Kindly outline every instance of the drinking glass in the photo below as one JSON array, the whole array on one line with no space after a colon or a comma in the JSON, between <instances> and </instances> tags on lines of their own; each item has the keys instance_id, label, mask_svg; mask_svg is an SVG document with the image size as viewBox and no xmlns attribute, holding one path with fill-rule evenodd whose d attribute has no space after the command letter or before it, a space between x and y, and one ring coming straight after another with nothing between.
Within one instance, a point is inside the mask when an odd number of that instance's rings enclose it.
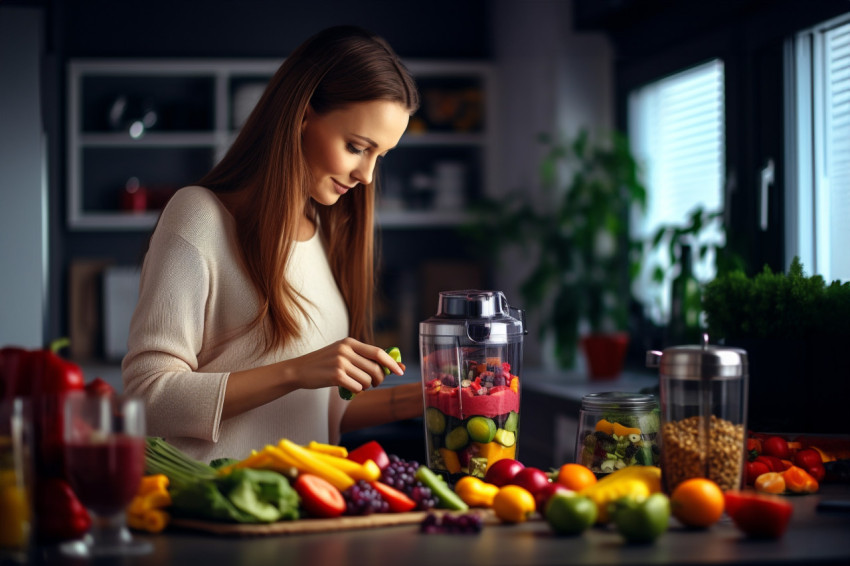
<instances>
[{"instance_id":1,"label":"drinking glass","mask_svg":"<svg viewBox=\"0 0 850 566\"><path fill-rule=\"evenodd\" d=\"M17 397L10 399L0 400L0 564L6 564L7 560L16 563L27 563L31 544L32 510L31 504L32 472L32 426L29 400Z\"/></svg>"},{"instance_id":2,"label":"drinking glass","mask_svg":"<svg viewBox=\"0 0 850 566\"><path fill-rule=\"evenodd\" d=\"M145 554L153 549L149 542L134 539L126 525L126 509L137 492L144 470L145 448L145 428L144 405L141 399L124 396L90 395L81 393L69 395L66 400L64 429L66 468L68 480L75 493L91 514L92 528L84 543L71 543L62 548L63 553L80 556L112 556Z\"/></svg>"}]
</instances>

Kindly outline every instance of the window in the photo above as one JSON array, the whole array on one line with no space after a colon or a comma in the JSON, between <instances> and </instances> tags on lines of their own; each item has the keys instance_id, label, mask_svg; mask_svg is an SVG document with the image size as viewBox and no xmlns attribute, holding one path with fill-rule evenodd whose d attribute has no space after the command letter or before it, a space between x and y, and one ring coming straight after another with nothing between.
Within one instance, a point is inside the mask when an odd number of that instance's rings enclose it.
<instances>
[{"instance_id":1,"label":"window","mask_svg":"<svg viewBox=\"0 0 850 566\"><path fill-rule=\"evenodd\" d=\"M707 211L722 211L725 170L725 148L724 67L722 61L716 59L641 87L631 92L628 100L629 136L633 151L641 164L647 189L647 208L644 214L634 216L632 223L633 236L647 242L642 269L633 289L635 296L646 306L647 316L657 324L666 324L669 317L670 283L677 273L672 272L666 246L653 251L648 244L659 227L667 225L686 225L690 214L700 206ZM707 281L715 277L713 252L698 261L694 257L694 274L699 281ZM696 250L701 243L723 245L723 235L718 222L701 231L699 241L689 242ZM653 272L658 265L667 274L662 282L653 281Z\"/></svg>"},{"instance_id":2,"label":"window","mask_svg":"<svg viewBox=\"0 0 850 566\"><path fill-rule=\"evenodd\" d=\"M788 130L796 134L789 139L788 193L786 197L790 204L786 220L786 239L787 261L798 255L808 272L822 275L828 282L833 280L850 281L850 236L847 230L847 222L850 217L850 17L844 16L798 34L787 43L786 52L789 86Z\"/></svg>"}]
</instances>

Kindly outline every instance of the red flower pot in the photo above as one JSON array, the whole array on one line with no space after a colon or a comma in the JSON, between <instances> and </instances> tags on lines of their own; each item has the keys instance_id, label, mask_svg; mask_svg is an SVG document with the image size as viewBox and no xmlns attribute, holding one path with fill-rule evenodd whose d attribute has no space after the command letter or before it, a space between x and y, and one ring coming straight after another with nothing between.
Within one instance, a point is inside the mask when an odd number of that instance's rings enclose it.
<instances>
[{"instance_id":1,"label":"red flower pot","mask_svg":"<svg viewBox=\"0 0 850 566\"><path fill-rule=\"evenodd\" d=\"M586 335L581 338L581 344L587 361L590 379L615 379L621 374L629 341L629 333L621 332L608 334L603 333Z\"/></svg>"}]
</instances>

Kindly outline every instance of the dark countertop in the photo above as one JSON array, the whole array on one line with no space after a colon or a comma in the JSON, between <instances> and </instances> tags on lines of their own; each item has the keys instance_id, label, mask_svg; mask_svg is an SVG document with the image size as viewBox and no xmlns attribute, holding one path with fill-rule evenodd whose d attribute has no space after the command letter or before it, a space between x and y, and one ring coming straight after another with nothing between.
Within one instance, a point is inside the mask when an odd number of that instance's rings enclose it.
<instances>
[{"instance_id":1,"label":"dark countertop","mask_svg":"<svg viewBox=\"0 0 850 566\"><path fill-rule=\"evenodd\" d=\"M850 512L816 512L816 505L823 500L850 500L850 484L826 484L819 494L789 497L795 509L786 535L778 540L749 540L725 517L710 529L699 531L682 529L674 520L669 531L651 545L628 545L610 528L594 528L577 537L555 537L545 522L537 520L518 525L487 525L479 535L422 535L414 525L326 533L243 538L215 536L187 531L170 531L157 535L136 535L154 543L154 553L145 556L120 560L98 560L92 564L151 565L185 564L262 566L266 564L321 565L406 565L521 566L571 564L849 564L850 558ZM41 550L34 564L81 564Z\"/></svg>"}]
</instances>

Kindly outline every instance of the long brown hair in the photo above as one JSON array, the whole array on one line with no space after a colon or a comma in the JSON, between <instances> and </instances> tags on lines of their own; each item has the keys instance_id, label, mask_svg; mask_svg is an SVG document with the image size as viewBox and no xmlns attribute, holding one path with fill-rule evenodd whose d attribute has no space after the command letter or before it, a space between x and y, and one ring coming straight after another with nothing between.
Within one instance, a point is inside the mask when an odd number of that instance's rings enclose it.
<instances>
[{"instance_id":1,"label":"long brown hair","mask_svg":"<svg viewBox=\"0 0 850 566\"><path fill-rule=\"evenodd\" d=\"M301 125L308 107L321 114L358 102L386 100L400 103L412 113L419 107L419 97L414 80L389 45L381 38L363 29L351 26L337 26L320 32L306 41L287 58L272 78L261 98L226 155L199 183L216 192L247 191L245 204L236 211L238 236L244 261L251 278L261 297L261 307L255 322L266 323L270 333L263 349L267 351L300 334L295 309L302 309L296 292L285 277L286 265L306 202L319 222L334 277L348 307L350 336L365 341L372 341L373 304L375 285L375 254L374 219L375 181L348 193L332 206L316 206L309 198L310 177L301 146Z\"/></svg>"}]
</instances>

